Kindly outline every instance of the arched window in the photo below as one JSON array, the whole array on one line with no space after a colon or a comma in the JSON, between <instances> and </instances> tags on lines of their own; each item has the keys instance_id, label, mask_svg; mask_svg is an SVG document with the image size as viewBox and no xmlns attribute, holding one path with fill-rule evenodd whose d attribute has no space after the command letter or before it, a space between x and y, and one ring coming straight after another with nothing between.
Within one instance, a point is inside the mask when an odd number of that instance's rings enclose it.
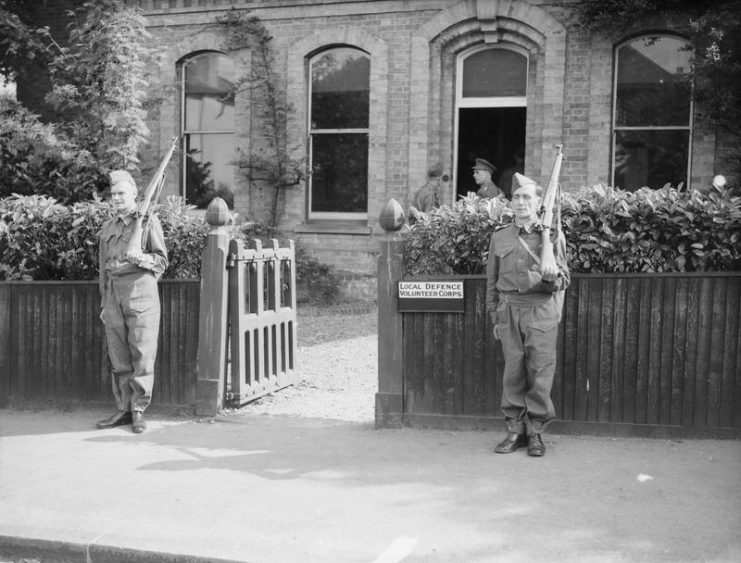
<instances>
[{"instance_id":1,"label":"arched window","mask_svg":"<svg viewBox=\"0 0 741 563\"><path fill-rule=\"evenodd\" d=\"M645 36L630 40L616 48L616 66L614 96L613 127L612 184L631 191L643 187L660 188L667 183L676 186L681 183L686 184L690 168L692 117L691 95L688 78L691 52L686 49L687 42L677 37L663 36Z\"/></svg>"},{"instance_id":2,"label":"arched window","mask_svg":"<svg viewBox=\"0 0 741 563\"><path fill-rule=\"evenodd\" d=\"M460 54L458 58L456 93L456 191L459 196L476 189L471 170L476 158L486 159L497 167L491 178L509 198L513 173L524 171L528 67L527 52L512 45L485 46L475 47Z\"/></svg>"},{"instance_id":3,"label":"arched window","mask_svg":"<svg viewBox=\"0 0 741 563\"><path fill-rule=\"evenodd\" d=\"M368 200L368 145L369 123L370 59L365 52L349 47L339 47L323 51L309 60L309 153L312 172L309 183L308 219L366 219Z\"/></svg>"},{"instance_id":4,"label":"arched window","mask_svg":"<svg viewBox=\"0 0 741 563\"><path fill-rule=\"evenodd\" d=\"M205 52L186 58L181 64L181 127L184 139L183 188L187 203L204 209L215 195L223 196L231 194L234 181L234 166L230 163L234 158L234 81L235 70L232 58L217 52Z\"/></svg>"}]
</instances>

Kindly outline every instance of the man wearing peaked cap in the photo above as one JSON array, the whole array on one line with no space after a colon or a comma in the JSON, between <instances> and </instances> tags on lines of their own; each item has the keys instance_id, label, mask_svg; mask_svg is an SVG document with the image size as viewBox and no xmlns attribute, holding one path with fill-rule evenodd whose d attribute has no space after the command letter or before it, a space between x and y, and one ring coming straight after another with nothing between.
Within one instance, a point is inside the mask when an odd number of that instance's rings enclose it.
<instances>
[{"instance_id":1,"label":"man wearing peaked cap","mask_svg":"<svg viewBox=\"0 0 741 563\"><path fill-rule=\"evenodd\" d=\"M493 164L482 158L476 158L474 167L472 167L474 179L478 187L477 192L477 196L488 199L500 196L503 196L503 192L496 186L492 180L492 175L496 168Z\"/></svg>"}]
</instances>

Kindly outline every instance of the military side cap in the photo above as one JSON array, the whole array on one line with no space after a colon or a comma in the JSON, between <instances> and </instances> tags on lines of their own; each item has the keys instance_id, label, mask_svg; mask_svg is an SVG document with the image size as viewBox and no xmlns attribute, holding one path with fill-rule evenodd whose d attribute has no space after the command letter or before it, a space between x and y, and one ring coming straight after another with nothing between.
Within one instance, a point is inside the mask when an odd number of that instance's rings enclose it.
<instances>
[{"instance_id":1,"label":"military side cap","mask_svg":"<svg viewBox=\"0 0 741 563\"><path fill-rule=\"evenodd\" d=\"M438 177L442 175L444 170L442 163L438 163L429 168L428 172L428 176L431 177Z\"/></svg>"},{"instance_id":2,"label":"military side cap","mask_svg":"<svg viewBox=\"0 0 741 563\"><path fill-rule=\"evenodd\" d=\"M474 170L484 170L493 173L497 168L492 164L486 160L481 158L475 158L475 165L471 168Z\"/></svg>"},{"instance_id":3,"label":"military side cap","mask_svg":"<svg viewBox=\"0 0 741 563\"><path fill-rule=\"evenodd\" d=\"M109 173L109 177L111 186L114 186L121 183L125 183L129 184L136 189L136 184L133 178L129 172L124 170L116 170Z\"/></svg>"},{"instance_id":4,"label":"military side cap","mask_svg":"<svg viewBox=\"0 0 741 563\"><path fill-rule=\"evenodd\" d=\"M527 186L531 185L537 187L539 186L535 181L523 175L518 173L514 173L513 182L515 188L513 189L518 189Z\"/></svg>"}]
</instances>

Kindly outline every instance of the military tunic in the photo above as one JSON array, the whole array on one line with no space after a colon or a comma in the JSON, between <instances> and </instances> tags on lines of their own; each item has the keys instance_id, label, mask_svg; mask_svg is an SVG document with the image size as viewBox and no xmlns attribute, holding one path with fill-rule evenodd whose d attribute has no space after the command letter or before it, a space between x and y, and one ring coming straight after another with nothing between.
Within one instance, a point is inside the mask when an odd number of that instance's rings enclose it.
<instances>
[{"instance_id":1,"label":"military tunic","mask_svg":"<svg viewBox=\"0 0 741 563\"><path fill-rule=\"evenodd\" d=\"M168 266L168 257L161 225L156 215L151 217L142 246L144 254L138 265L124 259L135 224L134 215L118 216L105 221L99 236L100 289L102 300L101 320L104 324L109 356L113 367L112 388L118 412L144 411L151 401L160 319L160 306L157 281Z\"/></svg>"},{"instance_id":2,"label":"military tunic","mask_svg":"<svg viewBox=\"0 0 741 563\"><path fill-rule=\"evenodd\" d=\"M494 324L498 326L505 363L501 408L506 418L509 431L520 433L538 433L556 414L550 395L556 364L556 343L563 302L563 294L571 279L565 257L565 240L560 231L554 243L554 254L559 272L558 277L552 283L541 279L540 260L542 241L541 232L531 226L523 227L511 224L496 231L491 237L487 267L487 286L486 303Z\"/></svg>"},{"instance_id":3,"label":"military tunic","mask_svg":"<svg viewBox=\"0 0 741 563\"><path fill-rule=\"evenodd\" d=\"M440 206L440 197L438 192L439 188L439 181L430 181L416 192L413 198L412 206L418 210L424 212L428 212Z\"/></svg>"},{"instance_id":4,"label":"military tunic","mask_svg":"<svg viewBox=\"0 0 741 563\"><path fill-rule=\"evenodd\" d=\"M490 199L500 196L504 196L504 192L496 186L496 184L490 180L489 180L480 185L477 191L477 195L480 197Z\"/></svg>"}]
</instances>

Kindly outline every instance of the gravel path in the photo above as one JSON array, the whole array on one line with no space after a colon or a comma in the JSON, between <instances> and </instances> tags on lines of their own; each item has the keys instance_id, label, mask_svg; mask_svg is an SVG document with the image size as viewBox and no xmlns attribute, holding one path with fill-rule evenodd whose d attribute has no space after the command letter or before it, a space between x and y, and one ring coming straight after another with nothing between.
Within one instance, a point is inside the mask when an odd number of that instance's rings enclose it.
<instances>
[{"instance_id":1,"label":"gravel path","mask_svg":"<svg viewBox=\"0 0 741 563\"><path fill-rule=\"evenodd\" d=\"M297 353L298 383L252 402L232 412L238 414L284 415L332 419L357 422L372 422L374 418L374 404L377 387L377 312L366 309L358 313L348 310L324 314L320 311L298 309L298 349Z\"/></svg>"}]
</instances>

